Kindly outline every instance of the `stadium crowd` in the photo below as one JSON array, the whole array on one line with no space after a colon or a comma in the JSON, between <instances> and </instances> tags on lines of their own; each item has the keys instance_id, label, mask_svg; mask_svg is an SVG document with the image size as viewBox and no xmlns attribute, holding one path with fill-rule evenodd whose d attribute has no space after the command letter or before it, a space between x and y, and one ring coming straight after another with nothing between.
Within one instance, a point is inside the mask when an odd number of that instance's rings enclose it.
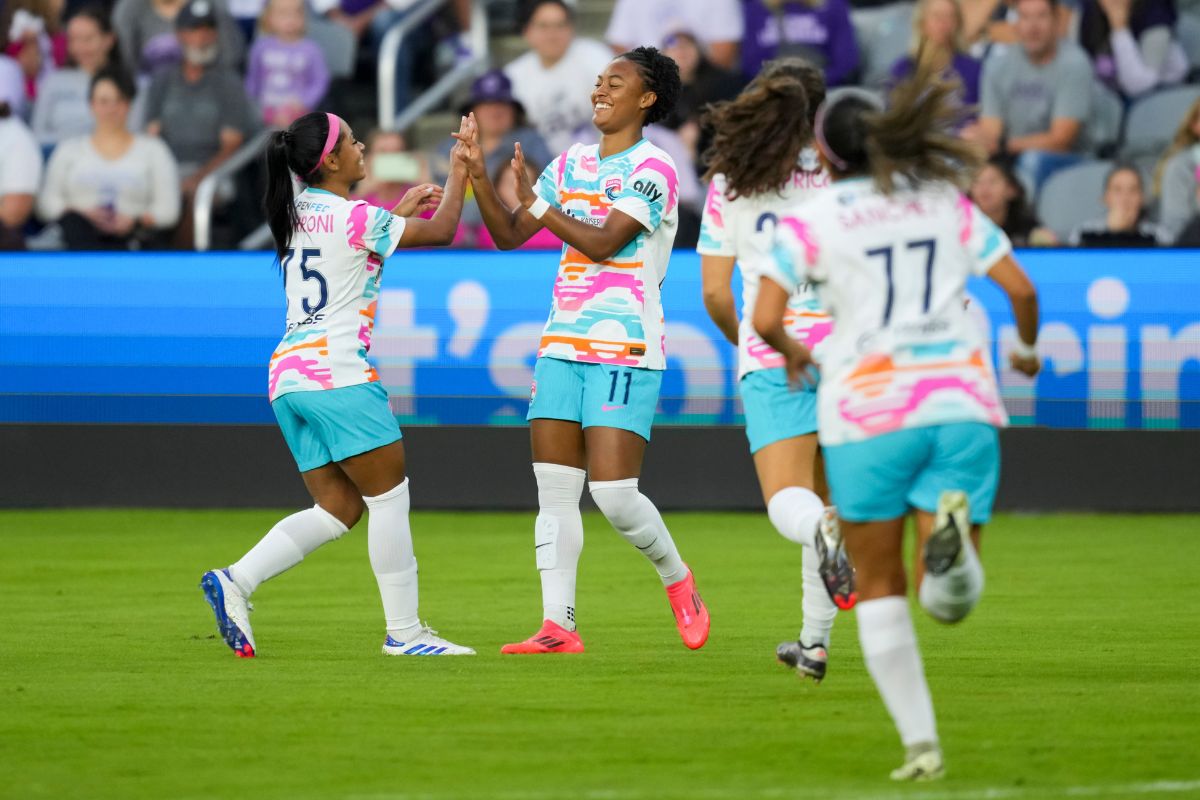
<instances>
[{"instance_id":1,"label":"stadium crowd","mask_svg":"<svg viewBox=\"0 0 1200 800\"><path fill-rule=\"evenodd\" d=\"M918 47L930 48L960 83L964 112L957 131L991 156L971 188L972 199L1021 246L1200 247L1200 0L609 0L493 0L487 4L495 35L523 38L524 53L478 77L457 109L475 111L488 168L502 196L516 191L509 159L518 140L533 172L574 141L595 141L588 88L612 55L642 44L657 45L679 63L685 89L675 114L647 129L646 136L680 166L681 223L676 247L695 246L704 191L707 104L733 97L767 60L799 54L822 69L830 86L859 86L881 93L912 70ZM0 249L93 249L191 248L194 195L201 183L264 129L284 126L310 110L333 110L365 130L376 119L375 66L383 34L417 6L417 0L6 0L0 20ZM439 74L470 55L471 0L453 0L404 38L397 67L397 108L402 108ZM369 177L356 191L376 204L394 204L413 184L445 180L454 139L412 148L406 131L374 130L368 136ZM230 247L262 222L253 170L219 180L214 207L224 236L216 244ZM468 202L456 242L461 247L494 248L477 210ZM577 33L581 7L612 8L603 42ZM524 246L555 249L561 244L545 230ZM347 39L355 56L349 70L334 70Z\"/></svg>"}]
</instances>

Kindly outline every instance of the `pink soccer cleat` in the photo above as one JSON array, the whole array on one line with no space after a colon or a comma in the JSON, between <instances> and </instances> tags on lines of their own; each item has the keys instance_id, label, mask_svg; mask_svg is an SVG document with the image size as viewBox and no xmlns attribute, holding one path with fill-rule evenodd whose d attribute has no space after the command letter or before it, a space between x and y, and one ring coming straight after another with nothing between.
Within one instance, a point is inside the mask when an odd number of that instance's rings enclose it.
<instances>
[{"instance_id":1,"label":"pink soccer cleat","mask_svg":"<svg viewBox=\"0 0 1200 800\"><path fill-rule=\"evenodd\" d=\"M681 637L688 648L694 650L698 649L706 643L710 628L710 617L708 611L696 589L693 572L689 568L687 576L682 580L665 587Z\"/></svg>"},{"instance_id":2,"label":"pink soccer cleat","mask_svg":"<svg viewBox=\"0 0 1200 800\"><path fill-rule=\"evenodd\" d=\"M580 636L577 631L568 631L556 623L550 620L544 620L542 628L533 636L525 641L503 645L501 649L501 654L559 654L580 653L584 652L584 646Z\"/></svg>"}]
</instances>

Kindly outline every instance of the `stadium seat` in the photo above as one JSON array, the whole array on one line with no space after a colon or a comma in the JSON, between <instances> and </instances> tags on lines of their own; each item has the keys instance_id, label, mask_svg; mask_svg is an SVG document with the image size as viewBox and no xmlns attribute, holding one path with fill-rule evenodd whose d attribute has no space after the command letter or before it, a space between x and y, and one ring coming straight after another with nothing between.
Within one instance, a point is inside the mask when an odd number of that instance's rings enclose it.
<instances>
[{"instance_id":1,"label":"stadium seat","mask_svg":"<svg viewBox=\"0 0 1200 800\"><path fill-rule=\"evenodd\" d=\"M336 80L353 77L357 53L357 41L354 35L348 28L315 15L309 15L307 22L307 34L322 50L332 78Z\"/></svg>"},{"instance_id":2,"label":"stadium seat","mask_svg":"<svg viewBox=\"0 0 1200 800\"><path fill-rule=\"evenodd\" d=\"M1120 152L1122 159L1136 161L1150 155L1157 157L1169 144L1191 105L1200 95L1200 85L1185 85L1165 89L1138 99L1131 107L1127 116L1124 143Z\"/></svg>"},{"instance_id":3,"label":"stadium seat","mask_svg":"<svg viewBox=\"0 0 1200 800\"><path fill-rule=\"evenodd\" d=\"M1086 133L1093 152L1101 156L1108 156L1114 153L1121 137L1125 110L1124 104L1120 97L1099 81L1094 81L1092 89L1091 110L1086 129Z\"/></svg>"},{"instance_id":4,"label":"stadium seat","mask_svg":"<svg viewBox=\"0 0 1200 800\"><path fill-rule=\"evenodd\" d=\"M1049 177L1043 186L1037 201L1037 212L1042 224L1050 228L1063 242L1078 225L1101 216L1105 213L1101 200L1105 178L1114 165L1112 161L1089 161L1056 172Z\"/></svg>"},{"instance_id":5,"label":"stadium seat","mask_svg":"<svg viewBox=\"0 0 1200 800\"><path fill-rule=\"evenodd\" d=\"M861 58L859 83L871 87L883 87L888 83L892 66L907 53L912 35L913 3L898 3L888 9L892 12L880 16L880 9L875 8L869 9L870 14L850 13Z\"/></svg>"}]
</instances>

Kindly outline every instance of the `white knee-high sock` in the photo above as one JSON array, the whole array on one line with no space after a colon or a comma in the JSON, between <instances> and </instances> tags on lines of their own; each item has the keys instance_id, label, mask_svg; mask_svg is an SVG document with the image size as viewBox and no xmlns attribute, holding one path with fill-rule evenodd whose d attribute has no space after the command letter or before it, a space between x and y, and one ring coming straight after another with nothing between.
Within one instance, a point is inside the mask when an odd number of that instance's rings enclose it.
<instances>
[{"instance_id":1,"label":"white knee-high sock","mask_svg":"<svg viewBox=\"0 0 1200 800\"><path fill-rule=\"evenodd\" d=\"M576 630L575 605L577 566L583 543L583 526L579 505L586 477L585 470L548 463L533 463L538 489L539 512L535 522L535 557L541 580L543 599L543 616L570 631Z\"/></svg>"},{"instance_id":2,"label":"white knee-high sock","mask_svg":"<svg viewBox=\"0 0 1200 800\"><path fill-rule=\"evenodd\" d=\"M257 544L229 569L232 579L245 596L250 596L260 584L300 563L304 557L324 544L340 537L349 530L338 519L317 505L296 513L278 522Z\"/></svg>"},{"instance_id":3,"label":"white knee-high sock","mask_svg":"<svg viewBox=\"0 0 1200 800\"><path fill-rule=\"evenodd\" d=\"M800 641L809 646L818 643L829 645L830 635L837 609L830 598L818 571L818 561L814 544L818 524L825 507L820 497L809 489L793 486L777 491L768 502L768 516L774 526L785 538L802 545L801 564L803 595L802 605L803 619Z\"/></svg>"},{"instance_id":4,"label":"white knee-high sock","mask_svg":"<svg viewBox=\"0 0 1200 800\"><path fill-rule=\"evenodd\" d=\"M768 517L781 535L790 540L813 548L817 526L825 507L820 497L810 490L801 487L791 486L776 492L768 502Z\"/></svg>"},{"instance_id":5,"label":"white knee-high sock","mask_svg":"<svg viewBox=\"0 0 1200 800\"><path fill-rule=\"evenodd\" d=\"M930 615L941 622L952 623L960 621L968 615L978 602L984 587L984 573L979 557L969 539L966 539L961 562L940 575L925 574L918 594L921 605Z\"/></svg>"},{"instance_id":6,"label":"white knee-high sock","mask_svg":"<svg viewBox=\"0 0 1200 800\"><path fill-rule=\"evenodd\" d=\"M818 570L818 559L816 549L811 546L801 546L801 569L803 593L802 600L803 623L799 638L802 645L809 646L819 643L830 646L831 632L838 609L831 599Z\"/></svg>"},{"instance_id":7,"label":"white knee-high sock","mask_svg":"<svg viewBox=\"0 0 1200 800\"><path fill-rule=\"evenodd\" d=\"M414 554L409 521L410 499L408 478L385 494L363 498L369 509L368 532L368 549L370 562L380 590L388 633L399 640L419 630L418 611L418 569Z\"/></svg>"},{"instance_id":8,"label":"white knee-high sock","mask_svg":"<svg viewBox=\"0 0 1200 800\"><path fill-rule=\"evenodd\" d=\"M683 563L675 544L658 511L651 501L638 491L638 478L632 478L618 481L590 481L589 488L593 500L615 529L653 563L666 587L687 577L687 568Z\"/></svg>"},{"instance_id":9,"label":"white knee-high sock","mask_svg":"<svg viewBox=\"0 0 1200 800\"><path fill-rule=\"evenodd\" d=\"M856 607L860 640L865 662L905 746L937 742L936 726L931 698L926 681L906 597L890 596L859 602Z\"/></svg>"}]
</instances>

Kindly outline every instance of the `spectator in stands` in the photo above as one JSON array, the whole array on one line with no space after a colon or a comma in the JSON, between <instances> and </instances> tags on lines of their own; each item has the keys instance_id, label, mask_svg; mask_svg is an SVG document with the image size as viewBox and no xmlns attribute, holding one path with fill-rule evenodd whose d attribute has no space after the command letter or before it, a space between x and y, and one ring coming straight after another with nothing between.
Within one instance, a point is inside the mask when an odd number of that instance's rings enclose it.
<instances>
[{"instance_id":1,"label":"spectator in stands","mask_svg":"<svg viewBox=\"0 0 1200 800\"><path fill-rule=\"evenodd\" d=\"M5 37L4 53L17 61L21 68L25 84L26 108L32 107L40 83L61 64L65 62L65 39L60 30L61 4L55 0L6 0L0 24L4 27L0 31Z\"/></svg>"},{"instance_id":2,"label":"spectator in stands","mask_svg":"<svg viewBox=\"0 0 1200 800\"><path fill-rule=\"evenodd\" d=\"M179 165L185 208L178 240L181 247L191 248L190 203L200 182L234 154L255 129L257 114L247 96L239 76L231 69L222 65L217 15L211 0L193 0L179 12L176 19L182 63L159 72L150 87L146 110L148 134L162 137ZM231 198L232 188L228 183L222 193L222 200Z\"/></svg>"},{"instance_id":3,"label":"spectator in stands","mask_svg":"<svg viewBox=\"0 0 1200 800\"><path fill-rule=\"evenodd\" d=\"M617 0L605 37L615 53L622 53L644 45L657 47L671 33L681 30L691 31L702 45L709 60L724 69L737 69L739 52L744 30L743 13L738 0Z\"/></svg>"},{"instance_id":4,"label":"spectator in stands","mask_svg":"<svg viewBox=\"0 0 1200 800\"><path fill-rule=\"evenodd\" d=\"M1200 212L1200 206L1197 202L1197 190L1200 183L1200 99L1192 105L1176 133L1172 143L1157 166L1155 173L1154 194L1160 198L1159 215L1161 224L1172 236L1177 236L1190 219Z\"/></svg>"},{"instance_id":5,"label":"spectator in stands","mask_svg":"<svg viewBox=\"0 0 1200 800\"><path fill-rule=\"evenodd\" d=\"M553 154L561 153L581 138L582 133L593 136L591 100L588 93L579 89L589 85L611 60L611 51L600 42L575 36L574 9L563 0L529 0L524 7L521 23L523 37L531 49L505 67L504 71L514 87L514 97L526 110L530 123L535 126Z\"/></svg>"},{"instance_id":6,"label":"spectator in stands","mask_svg":"<svg viewBox=\"0 0 1200 800\"><path fill-rule=\"evenodd\" d=\"M1200 248L1200 212L1197 212L1185 225L1174 241L1174 246L1182 248ZM1193 204L1200 209L1200 174L1197 174L1197 193L1193 195Z\"/></svg>"},{"instance_id":7,"label":"spectator in stands","mask_svg":"<svg viewBox=\"0 0 1200 800\"><path fill-rule=\"evenodd\" d=\"M512 170L511 159L501 163L492 175L493 184L499 197L506 207L515 208L521 206L517 194L517 186L516 173ZM544 226L517 249L532 250L560 250L564 243ZM481 249L499 249L486 225L479 224L476 235L476 246ZM526 169L531 186L537 182L538 174L530 165L526 164Z\"/></svg>"},{"instance_id":8,"label":"spectator in stands","mask_svg":"<svg viewBox=\"0 0 1200 800\"><path fill-rule=\"evenodd\" d=\"M33 210L35 197L41 180L42 164L41 152L30 130L14 111L20 101L24 99L24 86L19 83L0 83L0 250L24 249L23 229Z\"/></svg>"},{"instance_id":9,"label":"spectator in stands","mask_svg":"<svg viewBox=\"0 0 1200 800\"><path fill-rule=\"evenodd\" d=\"M480 143L489 173L493 174L500 163L513 157L515 143L519 141L528 163L540 171L553 157L539 134L527 125L523 106L513 96L511 82L502 70L490 70L474 82L469 100L462 109L463 114L473 113L479 129ZM450 156L456 140L450 137L439 146L433 162L434 182L443 184L450 167Z\"/></svg>"},{"instance_id":10,"label":"spectator in stands","mask_svg":"<svg viewBox=\"0 0 1200 800\"><path fill-rule=\"evenodd\" d=\"M1057 244L1057 239L1053 233L1041 225L1027 199L1024 188L1003 159L993 157L980 171L973 182L969 192L971 200L1004 232L1016 247L1040 246L1051 246Z\"/></svg>"},{"instance_id":11,"label":"spectator in stands","mask_svg":"<svg viewBox=\"0 0 1200 800\"><path fill-rule=\"evenodd\" d=\"M66 26L68 52L72 66L52 72L43 82L33 110L32 129L42 147L52 147L60 141L86 134L92 130L93 122L89 97L92 78L104 68L120 68L118 50L108 14L99 6L89 6L80 10L69 19Z\"/></svg>"},{"instance_id":12,"label":"spectator in stands","mask_svg":"<svg viewBox=\"0 0 1200 800\"><path fill-rule=\"evenodd\" d=\"M675 131L686 146L696 166L698 176L707 171L701 161L702 154L706 152L711 141L711 131L698 124L702 111L709 104L735 98L742 88L742 81L738 73L718 67L706 58L696 38L689 32L680 31L669 35L663 43L662 52L673 59L679 66L682 85L681 93L674 110L661 124Z\"/></svg>"},{"instance_id":13,"label":"spectator in stands","mask_svg":"<svg viewBox=\"0 0 1200 800\"><path fill-rule=\"evenodd\" d=\"M16 60L8 56L0 54L0 95L9 105L9 111L11 115L24 119L29 106L24 75L20 65Z\"/></svg>"},{"instance_id":14,"label":"spectator in stands","mask_svg":"<svg viewBox=\"0 0 1200 800\"><path fill-rule=\"evenodd\" d=\"M127 123L134 91L131 79L121 72L102 71L92 79L89 97L96 128L90 135L64 140L55 150L48 165L46 182L38 198L38 215L44 222L58 222L69 250L118 250L138 246L163 246L180 216L180 185L176 164L165 144L156 138L130 133Z\"/></svg>"},{"instance_id":15,"label":"spectator in stands","mask_svg":"<svg viewBox=\"0 0 1200 800\"><path fill-rule=\"evenodd\" d=\"M328 90L330 75L323 52L314 41L305 37L305 0L270 0L264 10L259 35L253 43L248 60L246 90L249 98L257 104L267 125L282 128L289 126L295 119L316 109Z\"/></svg>"},{"instance_id":16,"label":"spectator in stands","mask_svg":"<svg viewBox=\"0 0 1200 800\"><path fill-rule=\"evenodd\" d=\"M1005 154L1016 157L1016 170L1028 189L1035 193L1047 177L1056 170L1076 163L1086 153L1082 125L1089 115L1093 79L1088 61L1080 49L1058 42L1055 12L1058 0L1017 0L1017 29L1019 44L992 55L984 63L981 92L982 105L979 124L970 134L992 154Z\"/></svg>"},{"instance_id":17,"label":"spectator in stands","mask_svg":"<svg viewBox=\"0 0 1200 800\"><path fill-rule=\"evenodd\" d=\"M176 35L176 22L183 9L194 4L198 0L118 0L113 11L113 26L116 30L123 64L136 76L152 76L161 68L179 63L181 56L180 43ZM225 5L225 0L204 0L205 10L196 12L213 18L218 37L213 46L220 66L238 70L242 64L245 47L244 37Z\"/></svg>"},{"instance_id":18,"label":"spectator in stands","mask_svg":"<svg viewBox=\"0 0 1200 800\"><path fill-rule=\"evenodd\" d=\"M763 63L776 57L799 56L822 68L828 86L833 87L853 83L859 69L860 58L847 0L743 0L745 39L742 46L741 64L743 77L748 81L758 73Z\"/></svg>"},{"instance_id":19,"label":"spectator in stands","mask_svg":"<svg viewBox=\"0 0 1200 800\"><path fill-rule=\"evenodd\" d=\"M1109 86L1127 97L1136 97L1160 86L1180 83L1189 71L1187 57L1174 32L1177 17L1173 0L1084 0L1079 33L1080 42L1091 58L1097 76Z\"/></svg>"},{"instance_id":20,"label":"spectator in stands","mask_svg":"<svg viewBox=\"0 0 1200 800\"><path fill-rule=\"evenodd\" d=\"M375 206L389 209L395 207L409 190L420 183L429 183L431 179L428 163L420 154L410 152L404 137L400 132L373 130L366 139L367 177L355 187L354 198L364 200Z\"/></svg>"},{"instance_id":21,"label":"spectator in stands","mask_svg":"<svg viewBox=\"0 0 1200 800\"><path fill-rule=\"evenodd\" d=\"M1133 165L1117 165L1106 178L1103 202L1107 212L1105 218L1082 224L1069 236L1069 244L1073 246L1100 248L1129 248L1152 247L1169 244L1172 238L1165 230L1146 219L1144 208L1144 194L1141 175Z\"/></svg>"},{"instance_id":22,"label":"spectator in stands","mask_svg":"<svg viewBox=\"0 0 1200 800\"><path fill-rule=\"evenodd\" d=\"M897 83L906 78L913 72L918 51L923 46L928 51L926 56L934 59L943 67L943 74L947 77L957 78L962 84L962 99L965 105L974 106L979 103L979 85L982 66L980 62L966 53L963 37L964 20L960 0L919 0L913 16L913 36L909 55L896 62L892 69L892 78Z\"/></svg>"}]
</instances>

